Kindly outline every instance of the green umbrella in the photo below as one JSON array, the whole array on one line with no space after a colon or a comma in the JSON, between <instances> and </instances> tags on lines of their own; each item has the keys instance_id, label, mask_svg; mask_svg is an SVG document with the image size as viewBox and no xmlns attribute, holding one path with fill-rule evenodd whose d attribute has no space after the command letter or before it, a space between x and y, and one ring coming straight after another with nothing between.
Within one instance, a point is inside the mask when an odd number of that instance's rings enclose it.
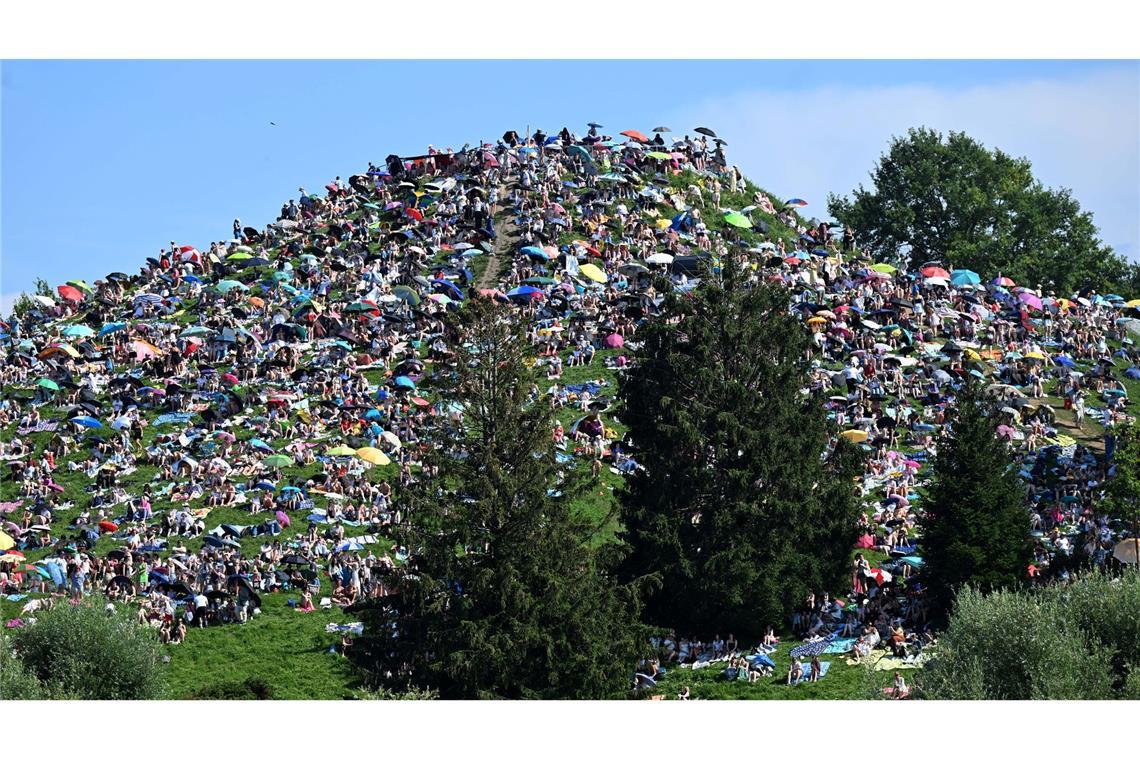
<instances>
[{"instance_id":1,"label":"green umbrella","mask_svg":"<svg viewBox=\"0 0 1140 760\"><path fill-rule=\"evenodd\" d=\"M742 214L738 212L727 212L724 217L724 221L728 224L736 227L748 229L752 228L753 226L752 222Z\"/></svg>"},{"instance_id":2,"label":"green umbrella","mask_svg":"<svg viewBox=\"0 0 1140 760\"><path fill-rule=\"evenodd\" d=\"M197 325L188 328L180 333L179 337L185 338L192 337L202 337L214 334L216 332L212 329L204 326Z\"/></svg>"},{"instance_id":3,"label":"green umbrella","mask_svg":"<svg viewBox=\"0 0 1140 760\"><path fill-rule=\"evenodd\" d=\"M344 444L328 450L328 454L332 456L354 456L357 450Z\"/></svg>"},{"instance_id":4,"label":"green umbrella","mask_svg":"<svg viewBox=\"0 0 1140 760\"><path fill-rule=\"evenodd\" d=\"M553 278L540 276L538 277L531 277L523 280L523 283L528 284L535 284L546 285L553 284L556 282Z\"/></svg>"},{"instance_id":5,"label":"green umbrella","mask_svg":"<svg viewBox=\"0 0 1140 760\"><path fill-rule=\"evenodd\" d=\"M418 294L412 289L406 286L398 286L392 289L392 294L413 306L419 305L421 300Z\"/></svg>"},{"instance_id":6,"label":"green umbrella","mask_svg":"<svg viewBox=\"0 0 1140 760\"><path fill-rule=\"evenodd\" d=\"M289 456L278 454L277 454L266 457L262 462L267 466L277 468L288 466L293 463L293 459Z\"/></svg>"},{"instance_id":7,"label":"green umbrella","mask_svg":"<svg viewBox=\"0 0 1140 760\"><path fill-rule=\"evenodd\" d=\"M53 381L49 379L45 378L41 378L36 381L36 385L40 387L48 389L54 391L59 391L60 387Z\"/></svg>"},{"instance_id":8,"label":"green umbrella","mask_svg":"<svg viewBox=\"0 0 1140 760\"><path fill-rule=\"evenodd\" d=\"M651 158L662 160L671 160L672 156L666 153L658 151L654 151L646 153L646 155Z\"/></svg>"},{"instance_id":9,"label":"green umbrella","mask_svg":"<svg viewBox=\"0 0 1140 760\"><path fill-rule=\"evenodd\" d=\"M253 258L252 254L242 251L232 254L227 257L228 260L247 260Z\"/></svg>"}]
</instances>

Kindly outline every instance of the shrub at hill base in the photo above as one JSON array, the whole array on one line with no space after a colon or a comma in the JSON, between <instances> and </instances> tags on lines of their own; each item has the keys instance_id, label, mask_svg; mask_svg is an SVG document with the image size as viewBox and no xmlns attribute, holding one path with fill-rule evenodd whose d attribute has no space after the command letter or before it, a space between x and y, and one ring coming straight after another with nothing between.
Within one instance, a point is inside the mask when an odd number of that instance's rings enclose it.
<instances>
[{"instance_id":1,"label":"shrub at hill base","mask_svg":"<svg viewBox=\"0 0 1140 760\"><path fill-rule=\"evenodd\" d=\"M947 630L940 638L938 655L916 679L924 699L1134 699L1140 696L1140 581L1140 574L1129 570L1120 578L1098 573L1080 576L1068 586L1054 586L1032 591L999 591L985 596L973 588L959 593Z\"/></svg>"},{"instance_id":2,"label":"shrub at hill base","mask_svg":"<svg viewBox=\"0 0 1140 760\"><path fill-rule=\"evenodd\" d=\"M46 695L58 699L115 700L159 699L165 695L165 674L162 669L160 645L155 630L140 625L129 615L120 610L109 612L101 606L86 602L77 605L61 604L51 609L37 612L35 622L15 630L11 639L22 666L40 684Z\"/></svg>"}]
</instances>

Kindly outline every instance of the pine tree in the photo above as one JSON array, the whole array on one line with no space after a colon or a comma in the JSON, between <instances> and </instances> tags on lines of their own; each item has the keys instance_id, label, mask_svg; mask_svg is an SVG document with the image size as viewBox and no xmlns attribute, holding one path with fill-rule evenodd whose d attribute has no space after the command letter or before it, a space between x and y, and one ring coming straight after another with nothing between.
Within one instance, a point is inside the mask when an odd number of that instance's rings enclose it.
<instances>
[{"instance_id":1,"label":"pine tree","mask_svg":"<svg viewBox=\"0 0 1140 760\"><path fill-rule=\"evenodd\" d=\"M435 474L422 477L403 500L410 515L397 533L412 555L390 606L365 613L375 634L368 643L372 668L393 674L386 684L436 689L443 698L600 698L621 695L648 644L650 631L639 623L638 591L631 585L619 585L608 571L614 560L613 549L589 547L597 527L577 515L571 501L586 481L556 461L552 437L552 410L541 400L527 401L533 382L525 336L508 310L487 299L474 299L460 310L449 327L449 345L457 359L438 383L464 408L461 424L438 418L430 434L437 450L429 460Z\"/></svg>"},{"instance_id":2,"label":"pine tree","mask_svg":"<svg viewBox=\"0 0 1140 760\"><path fill-rule=\"evenodd\" d=\"M955 593L967 584L985 592L1005 587L1015 588L1023 584L1032 555L1029 541L1030 521L1026 490L1021 482L1006 442L997 436L994 406L983 396L977 384L971 381L958 396L947 439L942 443L934 459L932 483L924 519L924 533L921 540L925 560L924 575L932 597L942 612L948 611Z\"/></svg>"},{"instance_id":3,"label":"pine tree","mask_svg":"<svg viewBox=\"0 0 1140 760\"><path fill-rule=\"evenodd\" d=\"M767 624L778 624L808 592L835 588L847 570L858 517L853 481L859 470L860 452L845 442L828 457L829 426L821 403L807 395L806 336L801 324L790 314L788 291L766 283L751 286L743 269L727 260L719 274L709 271L701 286L689 293L670 293L662 307L664 315L638 331L644 344L621 384L622 415L643 471L631 477L621 497L625 539L632 548L623 568L626 577L657 576L663 587L647 603L649 621L693 633L733 632L739 635L758 634Z\"/></svg>"}]
</instances>

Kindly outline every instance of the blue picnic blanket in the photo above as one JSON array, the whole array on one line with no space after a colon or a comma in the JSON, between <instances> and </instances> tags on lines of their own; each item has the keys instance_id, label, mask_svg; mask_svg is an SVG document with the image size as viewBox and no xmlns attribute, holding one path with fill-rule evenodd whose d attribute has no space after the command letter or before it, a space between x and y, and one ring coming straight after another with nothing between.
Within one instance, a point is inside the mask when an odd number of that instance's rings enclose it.
<instances>
[{"instance_id":1,"label":"blue picnic blanket","mask_svg":"<svg viewBox=\"0 0 1140 760\"><path fill-rule=\"evenodd\" d=\"M852 650L856 641L856 638L839 638L830 642L822 654L840 654L848 652Z\"/></svg>"},{"instance_id":2,"label":"blue picnic blanket","mask_svg":"<svg viewBox=\"0 0 1140 760\"><path fill-rule=\"evenodd\" d=\"M811 670L810 663L802 663L801 665L803 680L799 683L806 683L810 677ZM831 663L827 661L822 661L821 663L820 680L827 674Z\"/></svg>"}]
</instances>

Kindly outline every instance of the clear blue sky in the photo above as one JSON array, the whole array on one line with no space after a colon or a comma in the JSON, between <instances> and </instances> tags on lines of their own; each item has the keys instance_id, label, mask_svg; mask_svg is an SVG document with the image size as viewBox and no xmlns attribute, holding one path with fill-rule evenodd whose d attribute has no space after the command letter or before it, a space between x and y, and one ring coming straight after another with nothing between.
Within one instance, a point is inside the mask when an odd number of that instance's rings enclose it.
<instances>
[{"instance_id":1,"label":"clear blue sky","mask_svg":"<svg viewBox=\"0 0 1140 760\"><path fill-rule=\"evenodd\" d=\"M616 131L667 125L680 132L706 122L729 140L729 159L774 193L803 196L822 212L828 191L846 193L865 178L890 136L922 123L939 128L964 128L987 143L1030 158L1045 184L1071 186L1082 204L1093 211L1106 241L1134 258L1138 251L1140 70L1136 62L668 61L655 62L499 61L451 62L243 61L4 61L0 99L0 292L4 308L39 275L56 285L73 278L94 279L114 270L131 271L172 240L202 246L228 237L233 218L261 227L300 186L317 190L336 175L345 177L386 156L497 138L507 129L583 127L593 119Z\"/></svg>"}]
</instances>

